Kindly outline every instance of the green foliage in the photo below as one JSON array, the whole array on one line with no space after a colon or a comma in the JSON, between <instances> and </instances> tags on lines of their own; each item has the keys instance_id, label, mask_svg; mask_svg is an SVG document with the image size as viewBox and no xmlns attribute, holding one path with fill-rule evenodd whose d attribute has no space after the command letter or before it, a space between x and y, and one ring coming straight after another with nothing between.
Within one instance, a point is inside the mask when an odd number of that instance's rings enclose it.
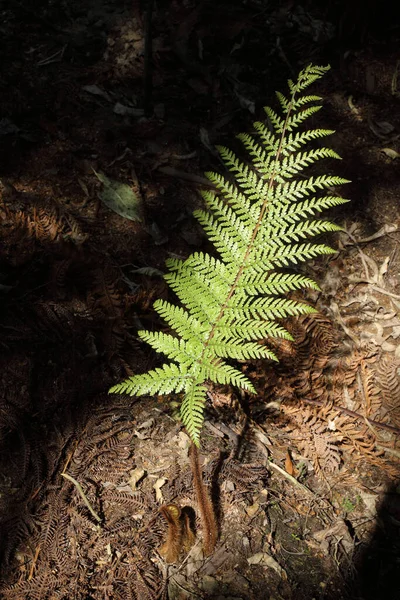
<instances>
[{"instance_id":1,"label":"green foliage","mask_svg":"<svg viewBox=\"0 0 400 600\"><path fill-rule=\"evenodd\" d=\"M103 185L103 189L99 192L99 198L105 205L116 213L125 218L135 221L142 221L142 212L141 199L133 190L131 186L109 178L101 172L99 173L93 169L95 175Z\"/></svg>"},{"instance_id":2,"label":"green foliage","mask_svg":"<svg viewBox=\"0 0 400 600\"><path fill-rule=\"evenodd\" d=\"M286 294L302 288L318 288L317 284L305 276L276 270L334 251L324 244L303 241L341 228L317 217L321 210L347 202L339 196L317 194L347 181L332 175L304 176L304 169L324 158L341 158L327 147L309 148L308 144L332 134L331 130L317 129L296 131L302 123L321 109L319 96L300 95L307 88L330 68L310 65L301 72L296 83L289 81L289 97L277 93L282 115L266 107L267 125L257 121L254 125L255 135L243 134L238 136L248 153L249 163L244 162L226 147L218 147L221 157L231 174L230 178L209 172L207 176L217 190L203 192L206 209L194 213L217 250L219 258L200 252L194 253L185 260L167 260L168 273L165 278L183 306L176 306L164 300L155 301L154 309L169 324L173 333L138 331L141 338L172 361L147 373L134 376L112 388L110 392L134 395L183 393L180 415L194 444L199 445L208 382L234 385L250 392L255 391L251 382L231 361L264 358L277 360L274 354L261 340L270 337L291 339L290 335L276 320L315 311L309 305L287 298Z\"/></svg>"}]
</instances>

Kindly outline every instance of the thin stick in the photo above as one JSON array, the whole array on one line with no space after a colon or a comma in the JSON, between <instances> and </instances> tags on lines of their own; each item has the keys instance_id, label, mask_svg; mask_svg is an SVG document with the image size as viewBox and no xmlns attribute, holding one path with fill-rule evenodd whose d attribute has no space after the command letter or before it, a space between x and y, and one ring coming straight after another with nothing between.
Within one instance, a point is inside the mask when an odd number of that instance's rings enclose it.
<instances>
[{"instance_id":1,"label":"thin stick","mask_svg":"<svg viewBox=\"0 0 400 600\"><path fill-rule=\"evenodd\" d=\"M28 578L28 581L31 581L33 577L33 573L37 562L40 551L40 544L39 544L36 549L35 552L32 562Z\"/></svg>"},{"instance_id":2,"label":"thin stick","mask_svg":"<svg viewBox=\"0 0 400 600\"><path fill-rule=\"evenodd\" d=\"M348 279L350 283L362 284L366 284L370 285L373 290L378 292L384 295L386 295L392 298L399 299L400 299L400 295L390 292L381 287L376 285L372 280L354 277L349 277Z\"/></svg>"},{"instance_id":3,"label":"thin stick","mask_svg":"<svg viewBox=\"0 0 400 600\"><path fill-rule=\"evenodd\" d=\"M208 188L216 189L216 186L209 180L200 176L193 174L174 168L174 167L165 166L158 168L158 171L167 175L188 181L192 182L199 185L204 186Z\"/></svg>"},{"instance_id":4,"label":"thin stick","mask_svg":"<svg viewBox=\"0 0 400 600\"><path fill-rule=\"evenodd\" d=\"M396 427L383 423L374 420L369 418L368 419L361 414L357 412L341 407L337 405L333 404L331 408L337 411L356 418L367 421L375 427L381 428L391 432L399 436L400 434L400 429ZM326 406L324 402L312 399L301 398L299 401L304 402L318 406L322 407Z\"/></svg>"},{"instance_id":5,"label":"thin stick","mask_svg":"<svg viewBox=\"0 0 400 600\"><path fill-rule=\"evenodd\" d=\"M278 465L274 463L270 460L268 460L267 465L268 468L270 466L277 471L287 479L294 485L300 489L305 493L314 497L315 495L311 490L302 484Z\"/></svg>"},{"instance_id":6,"label":"thin stick","mask_svg":"<svg viewBox=\"0 0 400 600\"><path fill-rule=\"evenodd\" d=\"M101 519L91 506L80 484L71 476L66 473L62 473L61 475L66 479L73 483L77 489L87 507L93 516L97 521L101 523Z\"/></svg>"}]
</instances>

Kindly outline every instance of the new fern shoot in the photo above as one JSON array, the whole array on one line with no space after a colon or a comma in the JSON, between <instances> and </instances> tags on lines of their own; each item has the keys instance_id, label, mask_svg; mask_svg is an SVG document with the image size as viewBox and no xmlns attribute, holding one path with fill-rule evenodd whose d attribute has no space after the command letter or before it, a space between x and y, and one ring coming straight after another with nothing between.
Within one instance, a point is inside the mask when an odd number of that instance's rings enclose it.
<instances>
[{"instance_id":1,"label":"new fern shoot","mask_svg":"<svg viewBox=\"0 0 400 600\"><path fill-rule=\"evenodd\" d=\"M321 108L319 96L304 94L308 87L330 68L310 65L301 71L296 82L289 80L287 96L277 92L280 109L279 113L266 106L267 123L254 122L255 135L243 134L238 135L247 152L247 162L242 160L226 147L218 147L219 154L232 175L227 177L214 173L206 173L216 191L203 191L206 209L194 211L196 216L214 245L218 256L196 251L185 260L171 259L167 261L168 274L164 277L181 302L181 307L160 299L154 303L154 309L171 327L172 333L139 331L139 337L170 359L162 367L132 377L112 388L110 392L137 395L182 393L181 419L195 445L199 446L208 383L231 384L249 392L255 393L253 383L233 364L235 360L267 358L277 360L273 352L259 341L269 337L292 338L279 322L282 318L315 312L308 304L289 299L286 294L302 288L320 289L313 280L301 274L279 271L292 265L335 251L323 244L308 242L308 238L340 229L337 225L317 218L321 210L348 202L341 197L323 191L348 181L335 175L307 176L304 169L324 158L341 158L328 147L310 148L310 143L334 133L326 129L300 129L304 122Z\"/></svg>"}]
</instances>

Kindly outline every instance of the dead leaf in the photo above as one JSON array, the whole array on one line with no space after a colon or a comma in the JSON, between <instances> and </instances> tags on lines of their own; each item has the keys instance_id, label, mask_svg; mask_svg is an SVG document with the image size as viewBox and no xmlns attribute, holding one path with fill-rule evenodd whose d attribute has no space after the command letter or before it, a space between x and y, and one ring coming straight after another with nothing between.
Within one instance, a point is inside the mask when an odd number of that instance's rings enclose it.
<instances>
[{"instance_id":1,"label":"dead leaf","mask_svg":"<svg viewBox=\"0 0 400 600\"><path fill-rule=\"evenodd\" d=\"M387 135L393 132L395 128L394 127L392 124L386 121L378 121L380 122L376 122L375 124L379 129L382 134Z\"/></svg>"},{"instance_id":2,"label":"dead leaf","mask_svg":"<svg viewBox=\"0 0 400 600\"><path fill-rule=\"evenodd\" d=\"M137 428L139 430L146 428L152 427L154 424L154 418L151 417L151 418L138 425Z\"/></svg>"},{"instance_id":3,"label":"dead leaf","mask_svg":"<svg viewBox=\"0 0 400 600\"><path fill-rule=\"evenodd\" d=\"M235 93L239 101L241 107L248 110L251 114L255 114L255 105L254 101L249 99L241 94L236 90L235 89Z\"/></svg>"},{"instance_id":4,"label":"dead leaf","mask_svg":"<svg viewBox=\"0 0 400 600\"><path fill-rule=\"evenodd\" d=\"M381 151L382 152L391 159L393 160L400 157L400 155L398 152L391 148L382 148Z\"/></svg>"},{"instance_id":5,"label":"dead leaf","mask_svg":"<svg viewBox=\"0 0 400 600\"><path fill-rule=\"evenodd\" d=\"M102 97L108 101L112 100L110 96L106 91L102 90L99 86L95 85L86 85L82 87L83 90L90 94L97 96Z\"/></svg>"},{"instance_id":6,"label":"dead leaf","mask_svg":"<svg viewBox=\"0 0 400 600\"><path fill-rule=\"evenodd\" d=\"M140 117L144 115L144 109L134 108L126 106L121 103L117 102L115 105L113 110L115 114L126 116Z\"/></svg>"},{"instance_id":7,"label":"dead leaf","mask_svg":"<svg viewBox=\"0 0 400 600\"><path fill-rule=\"evenodd\" d=\"M250 565L259 565L271 568L284 580L287 581L287 574L286 572L273 557L268 554L264 552L260 552L248 558L247 561Z\"/></svg>"},{"instance_id":8,"label":"dead leaf","mask_svg":"<svg viewBox=\"0 0 400 600\"><path fill-rule=\"evenodd\" d=\"M133 221L142 221L142 212L141 199L133 190L131 186L111 179L106 176L102 173L98 173L93 169L96 176L103 185L103 189L98 195L100 199L106 206L119 215Z\"/></svg>"},{"instance_id":9,"label":"dead leaf","mask_svg":"<svg viewBox=\"0 0 400 600\"><path fill-rule=\"evenodd\" d=\"M294 465L292 459L290 455L289 450L286 451L285 465L285 469L287 473L296 478L298 474L297 470Z\"/></svg>"},{"instance_id":10,"label":"dead leaf","mask_svg":"<svg viewBox=\"0 0 400 600\"><path fill-rule=\"evenodd\" d=\"M321 544L321 547L325 553L329 553L329 546L331 543L336 544L340 542L348 555L351 555L354 548L354 542L347 526L343 519L338 519L333 526L319 531L313 534L314 539Z\"/></svg>"},{"instance_id":11,"label":"dead leaf","mask_svg":"<svg viewBox=\"0 0 400 600\"><path fill-rule=\"evenodd\" d=\"M216 157L217 153L213 145L211 144L208 131L204 127L200 127L199 132L200 139L203 145Z\"/></svg>"},{"instance_id":12,"label":"dead leaf","mask_svg":"<svg viewBox=\"0 0 400 600\"><path fill-rule=\"evenodd\" d=\"M154 491L155 489L156 495L156 501L159 502L163 502L163 496L161 491L161 487L166 483L167 479L165 478L159 478L155 483L153 486Z\"/></svg>"},{"instance_id":13,"label":"dead leaf","mask_svg":"<svg viewBox=\"0 0 400 600\"><path fill-rule=\"evenodd\" d=\"M87 186L85 182L82 180L78 178L78 182L81 188L87 197L89 197L89 191Z\"/></svg>"},{"instance_id":14,"label":"dead leaf","mask_svg":"<svg viewBox=\"0 0 400 600\"><path fill-rule=\"evenodd\" d=\"M255 516L258 511L260 507L257 501L250 506L245 509L249 517L252 518Z\"/></svg>"},{"instance_id":15,"label":"dead leaf","mask_svg":"<svg viewBox=\"0 0 400 600\"><path fill-rule=\"evenodd\" d=\"M142 479L145 474L145 470L142 468L137 467L137 468L131 471L130 473L130 477L128 481L129 484L131 489L135 492L137 490L137 486L138 482Z\"/></svg>"}]
</instances>

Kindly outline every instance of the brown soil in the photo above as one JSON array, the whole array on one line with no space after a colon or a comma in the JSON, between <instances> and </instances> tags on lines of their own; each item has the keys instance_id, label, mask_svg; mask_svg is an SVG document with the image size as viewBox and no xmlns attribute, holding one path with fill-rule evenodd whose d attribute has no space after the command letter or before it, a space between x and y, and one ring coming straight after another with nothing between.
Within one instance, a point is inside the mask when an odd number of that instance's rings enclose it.
<instances>
[{"instance_id":1,"label":"brown soil","mask_svg":"<svg viewBox=\"0 0 400 600\"><path fill-rule=\"evenodd\" d=\"M0 347L0 539L1 597L25 600L188 599L399 599L400 503L399 473L400 391L400 256L399 252L400 190L400 22L395 8L384 14L375 2L284 2L174 1L152 3L101 0L20 2L4 0L1 11L0 66ZM191 214L201 203L199 179L204 171L222 169L212 148L217 142L232 145L235 133L249 130L253 118L262 118L262 105L274 103L273 92L309 62L333 65L318 87L325 104L317 125L337 130L330 143L344 160L335 171L352 181L343 192L353 201L328 215L345 228L331 243L339 250L333 257L307 265L308 272L320 283L323 292L307 295L321 313L288 324L296 343L276 347L281 359L278 367L260 361L243 366L257 386L257 397L239 396L233 389L211 389L201 449L204 476L216 510L220 537L215 552L206 558L202 549L202 534L188 457L189 440L176 417L176 398L133 398L106 394L112 384L156 365L157 358L136 336L138 328L163 328L152 309L153 300L170 294L161 277L167 257L182 256L205 246L205 237ZM169 529L163 505L177 505L197 537L192 548L170 565L161 549ZM101 201L103 177L127 185L140 201L138 220L123 218ZM151 55L144 39L151 20Z\"/></svg>"}]
</instances>

